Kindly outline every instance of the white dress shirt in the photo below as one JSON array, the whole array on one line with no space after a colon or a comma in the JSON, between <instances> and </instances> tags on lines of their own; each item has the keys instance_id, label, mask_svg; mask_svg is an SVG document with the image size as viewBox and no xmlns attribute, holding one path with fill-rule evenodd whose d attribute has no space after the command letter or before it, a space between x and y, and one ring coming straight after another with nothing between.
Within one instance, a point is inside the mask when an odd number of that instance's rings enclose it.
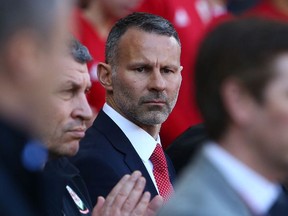
<instances>
[{"instance_id":1,"label":"white dress shirt","mask_svg":"<svg viewBox=\"0 0 288 216\"><path fill-rule=\"evenodd\" d=\"M158 193L159 193L158 189L153 173L153 165L151 161L149 159L153 152L158 142L161 145L159 134L156 141L150 134L149 134L144 130L124 117L116 111L110 106L106 103L105 103L103 107L103 111L114 121L123 132L129 140L141 159L145 166L153 182Z\"/></svg>"},{"instance_id":2,"label":"white dress shirt","mask_svg":"<svg viewBox=\"0 0 288 216\"><path fill-rule=\"evenodd\" d=\"M246 165L237 159L216 143L210 143L205 145L203 150L205 155L214 165L222 174L227 181L232 187L240 196L249 207L252 212L258 215L265 215L269 210L276 200L279 195L281 190L281 186L273 183L269 181L265 178L257 173Z\"/></svg>"}]
</instances>

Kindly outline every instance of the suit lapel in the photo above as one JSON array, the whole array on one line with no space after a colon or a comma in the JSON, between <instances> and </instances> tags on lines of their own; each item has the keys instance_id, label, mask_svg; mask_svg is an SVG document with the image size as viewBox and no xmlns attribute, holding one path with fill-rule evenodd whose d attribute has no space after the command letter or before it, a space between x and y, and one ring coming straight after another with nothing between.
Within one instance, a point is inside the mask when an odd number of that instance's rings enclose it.
<instances>
[{"instance_id":1,"label":"suit lapel","mask_svg":"<svg viewBox=\"0 0 288 216\"><path fill-rule=\"evenodd\" d=\"M248 216L252 215L247 205L243 201L243 200L227 181L220 171L214 165L203 153L201 150L196 158L195 158L193 175L200 177L202 184L200 187L206 184L207 187L204 189L208 190L207 193L216 193L219 198L226 206L220 206L224 208L227 207L232 211L238 212L234 215Z\"/></svg>"},{"instance_id":2,"label":"suit lapel","mask_svg":"<svg viewBox=\"0 0 288 216\"><path fill-rule=\"evenodd\" d=\"M113 146L116 149L124 155L124 162L130 170L132 172L136 170L140 170L144 178L146 179L146 190L150 192L152 196L154 196L158 194L156 189L153 183L147 170L138 154L129 140L115 122L106 114L101 110L98 115L96 120L93 125L93 127L95 127L104 134Z\"/></svg>"}]
</instances>

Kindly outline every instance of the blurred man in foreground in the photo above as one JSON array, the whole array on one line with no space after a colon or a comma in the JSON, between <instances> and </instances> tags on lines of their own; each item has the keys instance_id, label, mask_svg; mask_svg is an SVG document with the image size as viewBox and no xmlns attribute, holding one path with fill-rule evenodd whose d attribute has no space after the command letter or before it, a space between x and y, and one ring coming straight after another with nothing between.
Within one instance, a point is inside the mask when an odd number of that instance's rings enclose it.
<instances>
[{"instance_id":1,"label":"blurred man in foreground","mask_svg":"<svg viewBox=\"0 0 288 216\"><path fill-rule=\"evenodd\" d=\"M212 216L216 215L235 216L243 216L262 215L279 216L286 215L288 211L287 194L282 185L288 177L288 94L288 24L264 20L252 19L235 20L224 24L217 28L208 35L201 46L196 65L196 92L198 104L204 118L207 131L212 141L205 144L187 169L179 183L175 196L159 215L179 215Z\"/></svg>"},{"instance_id":2,"label":"blurred man in foreground","mask_svg":"<svg viewBox=\"0 0 288 216\"><path fill-rule=\"evenodd\" d=\"M61 62L59 57L63 55L65 49L64 42L67 40L69 8L68 2L61 0L11 0L0 2L0 57L0 160L0 183L1 187L0 202L0 215L10 216L11 215L22 215L24 216L43 215L46 202L45 195L46 186L43 182L42 175L38 171L42 168L46 158L47 153L41 144L33 139L41 136L42 129L45 124L41 123L42 115L48 106L46 99L51 87L51 83L61 70Z\"/></svg>"}]
</instances>

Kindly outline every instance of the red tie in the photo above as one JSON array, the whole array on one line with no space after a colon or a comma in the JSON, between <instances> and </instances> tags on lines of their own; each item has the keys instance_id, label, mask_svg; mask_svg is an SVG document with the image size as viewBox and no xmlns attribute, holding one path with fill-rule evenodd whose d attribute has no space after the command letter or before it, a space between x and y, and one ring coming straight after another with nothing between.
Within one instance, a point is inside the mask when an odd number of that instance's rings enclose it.
<instances>
[{"instance_id":1,"label":"red tie","mask_svg":"<svg viewBox=\"0 0 288 216\"><path fill-rule=\"evenodd\" d=\"M162 147L161 148L160 144L157 144L155 149L150 158L150 159L153 164L153 172L156 182L159 192L159 194L163 197L164 201L167 201L172 194L174 190L169 178L168 169L166 160Z\"/></svg>"}]
</instances>

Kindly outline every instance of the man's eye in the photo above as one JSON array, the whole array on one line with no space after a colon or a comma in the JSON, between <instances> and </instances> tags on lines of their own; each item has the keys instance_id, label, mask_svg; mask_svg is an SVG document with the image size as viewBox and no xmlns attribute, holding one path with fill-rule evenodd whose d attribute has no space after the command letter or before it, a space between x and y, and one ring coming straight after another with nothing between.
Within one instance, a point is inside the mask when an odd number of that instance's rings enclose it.
<instances>
[{"instance_id":1,"label":"man's eye","mask_svg":"<svg viewBox=\"0 0 288 216\"><path fill-rule=\"evenodd\" d=\"M173 70L167 69L169 68L165 68L161 71L163 71L163 73L173 73Z\"/></svg>"},{"instance_id":2,"label":"man's eye","mask_svg":"<svg viewBox=\"0 0 288 216\"><path fill-rule=\"evenodd\" d=\"M68 90L63 90L61 93L64 95L72 94L74 92L70 89L66 89Z\"/></svg>"},{"instance_id":3,"label":"man's eye","mask_svg":"<svg viewBox=\"0 0 288 216\"><path fill-rule=\"evenodd\" d=\"M145 68L143 67L139 67L135 69L137 72L144 72L145 70Z\"/></svg>"},{"instance_id":4,"label":"man's eye","mask_svg":"<svg viewBox=\"0 0 288 216\"><path fill-rule=\"evenodd\" d=\"M66 100L71 99L74 95L75 93L73 89L67 89L60 92L61 97L65 99Z\"/></svg>"}]
</instances>

